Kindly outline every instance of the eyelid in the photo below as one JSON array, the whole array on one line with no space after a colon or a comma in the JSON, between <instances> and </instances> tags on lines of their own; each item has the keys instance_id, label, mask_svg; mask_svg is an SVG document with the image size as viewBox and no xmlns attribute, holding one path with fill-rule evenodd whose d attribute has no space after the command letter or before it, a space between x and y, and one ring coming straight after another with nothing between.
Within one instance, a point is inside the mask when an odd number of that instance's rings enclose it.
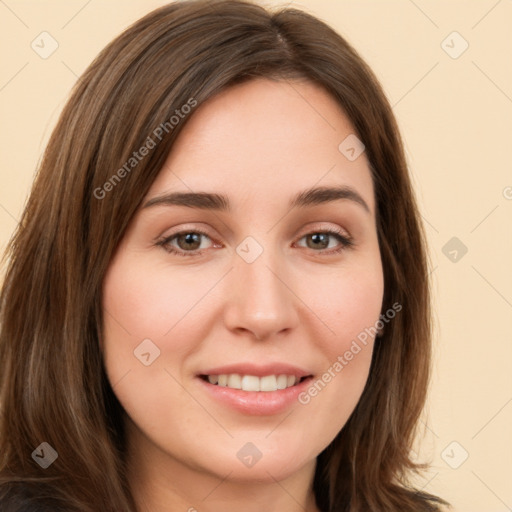
<instances>
[{"instance_id":1,"label":"eyelid","mask_svg":"<svg viewBox=\"0 0 512 512\"><path fill-rule=\"evenodd\" d=\"M166 230L164 235L158 235L153 241L155 244L161 241L164 241L181 234L188 233L199 233L209 238L213 241L215 237L209 233L207 228L198 227L198 224L184 224L186 225L181 225L175 230Z\"/></svg>"},{"instance_id":2,"label":"eyelid","mask_svg":"<svg viewBox=\"0 0 512 512\"><path fill-rule=\"evenodd\" d=\"M328 224L324 223L310 223L313 225L309 225L305 227L301 236L302 237L309 234L326 232L335 233L343 236L348 239L352 238L348 230L337 225Z\"/></svg>"}]
</instances>

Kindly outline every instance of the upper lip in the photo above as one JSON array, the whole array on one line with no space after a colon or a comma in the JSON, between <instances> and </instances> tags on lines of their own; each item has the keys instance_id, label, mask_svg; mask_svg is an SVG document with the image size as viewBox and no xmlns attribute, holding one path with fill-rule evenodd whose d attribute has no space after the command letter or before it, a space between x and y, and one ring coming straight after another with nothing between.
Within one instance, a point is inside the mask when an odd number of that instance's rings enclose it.
<instances>
[{"instance_id":1,"label":"upper lip","mask_svg":"<svg viewBox=\"0 0 512 512\"><path fill-rule=\"evenodd\" d=\"M300 378L312 375L312 373L297 366L292 365L285 363L275 362L263 365L257 365L253 363L237 363L210 368L203 371L200 371L198 375L213 375L232 374L249 375L261 377L271 375L293 375L297 378Z\"/></svg>"}]
</instances>

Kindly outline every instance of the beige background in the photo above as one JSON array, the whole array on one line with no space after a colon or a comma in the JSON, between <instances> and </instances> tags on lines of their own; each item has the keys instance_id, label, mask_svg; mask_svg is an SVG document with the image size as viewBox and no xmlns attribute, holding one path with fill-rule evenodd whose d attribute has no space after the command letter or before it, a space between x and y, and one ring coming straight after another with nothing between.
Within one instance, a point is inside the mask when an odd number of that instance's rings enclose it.
<instances>
[{"instance_id":1,"label":"beige background","mask_svg":"<svg viewBox=\"0 0 512 512\"><path fill-rule=\"evenodd\" d=\"M381 80L401 127L431 247L431 273L435 290L436 330L436 364L425 423L427 432L420 442L418 458L432 461L432 470L417 481L419 487L447 498L459 512L499 512L512 510L512 204L512 29L512 0L459 1L395 0L299 0L287 3L304 8L330 23L358 49ZM73 83L103 46L136 19L165 2L160 0L78 0L44 1L0 0L0 46L2 54L0 73L1 156L0 179L0 248L2 252L19 218L30 187L37 162ZM30 46L45 30L58 42L58 49L44 60ZM456 245L442 249L452 237L457 237ZM287 2L266 1L267 5L283 5ZM467 253L462 255L460 242L467 246Z\"/></svg>"}]
</instances>

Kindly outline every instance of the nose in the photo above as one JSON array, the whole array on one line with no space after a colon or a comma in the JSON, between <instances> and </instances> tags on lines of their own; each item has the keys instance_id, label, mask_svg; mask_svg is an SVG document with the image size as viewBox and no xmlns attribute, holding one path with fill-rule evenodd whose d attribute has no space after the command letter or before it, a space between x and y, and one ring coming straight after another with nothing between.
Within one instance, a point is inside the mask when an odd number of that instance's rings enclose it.
<instances>
[{"instance_id":1,"label":"nose","mask_svg":"<svg viewBox=\"0 0 512 512\"><path fill-rule=\"evenodd\" d=\"M245 262L239 255L234 255L234 268L230 275L229 283L227 283L227 299L225 304L224 319L226 327L232 332L243 333L249 333L258 340L270 339L279 334L292 330L298 325L299 319L297 307L300 301L293 291L293 285L290 272L286 270L286 262L275 257L271 257L270 250L266 250L252 263Z\"/></svg>"}]
</instances>

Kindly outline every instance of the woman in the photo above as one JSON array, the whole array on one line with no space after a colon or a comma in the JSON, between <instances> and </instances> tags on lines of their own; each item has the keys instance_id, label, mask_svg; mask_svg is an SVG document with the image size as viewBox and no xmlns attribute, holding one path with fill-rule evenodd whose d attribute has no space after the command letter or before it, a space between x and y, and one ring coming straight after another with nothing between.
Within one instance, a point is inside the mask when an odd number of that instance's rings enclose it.
<instances>
[{"instance_id":1,"label":"woman","mask_svg":"<svg viewBox=\"0 0 512 512\"><path fill-rule=\"evenodd\" d=\"M1 362L0 501L2 510L131 511L195 510L364 511L436 511L444 501L408 486L409 473L422 468L410 460L411 445L427 391L430 354L430 317L425 244L398 131L388 103L372 72L345 40L313 16L290 8L272 14L256 4L235 0L174 2L143 17L105 48L78 81L49 142L22 219L8 250L9 262L1 297L0 358Z\"/></svg>"}]
</instances>

